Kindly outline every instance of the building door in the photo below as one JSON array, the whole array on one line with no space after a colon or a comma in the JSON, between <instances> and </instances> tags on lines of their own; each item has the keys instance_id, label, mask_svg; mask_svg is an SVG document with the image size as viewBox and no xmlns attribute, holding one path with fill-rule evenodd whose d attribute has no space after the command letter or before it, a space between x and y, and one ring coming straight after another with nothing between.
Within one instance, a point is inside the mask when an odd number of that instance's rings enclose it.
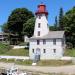
<instances>
[{"instance_id":1,"label":"building door","mask_svg":"<svg viewBox=\"0 0 75 75\"><path fill-rule=\"evenodd\" d=\"M37 48L36 51L35 56L35 60L37 61L41 60L40 59L41 52L39 48Z\"/></svg>"}]
</instances>

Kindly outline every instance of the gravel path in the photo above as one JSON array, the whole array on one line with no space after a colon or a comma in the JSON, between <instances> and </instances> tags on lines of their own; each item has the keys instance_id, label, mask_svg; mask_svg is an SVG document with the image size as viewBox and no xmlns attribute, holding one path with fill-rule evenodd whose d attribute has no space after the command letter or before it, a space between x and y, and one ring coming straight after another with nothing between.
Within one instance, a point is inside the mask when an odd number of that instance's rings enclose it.
<instances>
[{"instance_id":1,"label":"gravel path","mask_svg":"<svg viewBox=\"0 0 75 75\"><path fill-rule=\"evenodd\" d=\"M37 71L45 73L60 73L71 74L75 74L75 65L64 66L54 67L49 67L43 66L45 67L37 66L28 66L18 65L14 65L20 69L21 69L25 70L23 69L30 71ZM9 68L15 64L11 63L5 63L1 62L0 64L0 68L5 68L5 69Z\"/></svg>"}]
</instances>

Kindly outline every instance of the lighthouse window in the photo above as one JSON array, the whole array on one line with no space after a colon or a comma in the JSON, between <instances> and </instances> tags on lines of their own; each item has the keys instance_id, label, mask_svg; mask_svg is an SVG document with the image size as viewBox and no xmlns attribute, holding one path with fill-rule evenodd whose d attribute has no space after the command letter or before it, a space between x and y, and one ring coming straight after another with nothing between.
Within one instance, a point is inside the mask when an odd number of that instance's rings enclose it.
<instances>
[{"instance_id":1,"label":"lighthouse window","mask_svg":"<svg viewBox=\"0 0 75 75\"><path fill-rule=\"evenodd\" d=\"M43 53L46 53L46 49L43 49Z\"/></svg>"},{"instance_id":2,"label":"lighthouse window","mask_svg":"<svg viewBox=\"0 0 75 75\"><path fill-rule=\"evenodd\" d=\"M38 31L38 36L40 36L40 31Z\"/></svg>"},{"instance_id":3,"label":"lighthouse window","mask_svg":"<svg viewBox=\"0 0 75 75\"><path fill-rule=\"evenodd\" d=\"M40 23L38 23L38 28L40 28Z\"/></svg>"},{"instance_id":4,"label":"lighthouse window","mask_svg":"<svg viewBox=\"0 0 75 75\"><path fill-rule=\"evenodd\" d=\"M40 43L39 39L38 41L37 39L37 45L41 44Z\"/></svg>"},{"instance_id":5,"label":"lighthouse window","mask_svg":"<svg viewBox=\"0 0 75 75\"><path fill-rule=\"evenodd\" d=\"M34 49L32 49L33 54L34 53Z\"/></svg>"},{"instance_id":6,"label":"lighthouse window","mask_svg":"<svg viewBox=\"0 0 75 75\"><path fill-rule=\"evenodd\" d=\"M41 15L39 15L39 19L41 19Z\"/></svg>"}]
</instances>

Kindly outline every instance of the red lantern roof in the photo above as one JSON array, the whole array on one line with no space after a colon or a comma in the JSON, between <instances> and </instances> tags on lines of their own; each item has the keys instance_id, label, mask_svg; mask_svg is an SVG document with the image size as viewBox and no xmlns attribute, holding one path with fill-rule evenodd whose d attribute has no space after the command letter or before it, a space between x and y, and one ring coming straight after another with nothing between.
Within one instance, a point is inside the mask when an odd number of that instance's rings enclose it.
<instances>
[{"instance_id":1,"label":"red lantern roof","mask_svg":"<svg viewBox=\"0 0 75 75\"><path fill-rule=\"evenodd\" d=\"M48 12L46 10L46 5L42 4L38 5L38 12L37 10L35 14L37 15L38 14L43 14L48 15Z\"/></svg>"}]
</instances>

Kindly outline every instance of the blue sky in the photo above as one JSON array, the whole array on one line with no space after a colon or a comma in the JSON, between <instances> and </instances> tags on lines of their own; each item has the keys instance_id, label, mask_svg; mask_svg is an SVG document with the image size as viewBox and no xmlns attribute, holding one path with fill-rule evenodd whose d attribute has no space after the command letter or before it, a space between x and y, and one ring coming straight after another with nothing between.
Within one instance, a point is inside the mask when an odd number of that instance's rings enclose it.
<instances>
[{"instance_id":1,"label":"blue sky","mask_svg":"<svg viewBox=\"0 0 75 75\"><path fill-rule=\"evenodd\" d=\"M49 25L53 25L54 24L55 16L58 16L60 7L63 7L64 11L65 12L72 8L74 5L75 7L75 0L0 0L0 25L1 25L6 22L7 22L9 14L10 15L13 9L14 10L16 8L20 8L24 7L29 9L30 10L31 10L34 14L37 9L37 5L41 3L42 1L45 5L46 4L48 12L49 12L48 21L49 21Z\"/></svg>"}]
</instances>

